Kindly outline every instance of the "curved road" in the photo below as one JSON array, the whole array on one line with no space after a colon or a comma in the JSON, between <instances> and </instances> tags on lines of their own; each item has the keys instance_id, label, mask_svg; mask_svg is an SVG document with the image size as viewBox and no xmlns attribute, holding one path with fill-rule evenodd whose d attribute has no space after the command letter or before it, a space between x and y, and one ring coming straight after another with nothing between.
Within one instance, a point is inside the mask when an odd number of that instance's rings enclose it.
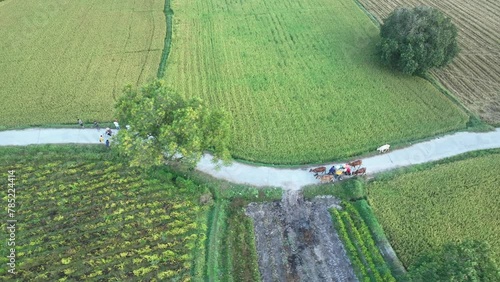
<instances>
[{"instance_id":1,"label":"curved road","mask_svg":"<svg viewBox=\"0 0 500 282\"><path fill-rule=\"evenodd\" d=\"M485 149L500 148L500 127L494 131L482 133L461 132L437 138L384 154L363 158L363 166L367 168L367 173L371 174L400 167L433 161L449 157L470 151ZM286 169L267 167L260 167L234 162L231 166L217 168L212 162L210 155L204 155L198 164L197 169L214 177L235 183L252 185L261 187L266 186L279 187L289 190L297 190L306 185L318 183L312 174L308 172L308 168ZM99 135L104 134L104 129L99 132L95 129L58 129L35 128L22 130L0 131L0 146L21 146L33 144L62 144L66 143L99 144ZM334 162L324 165L330 167Z\"/></svg>"}]
</instances>

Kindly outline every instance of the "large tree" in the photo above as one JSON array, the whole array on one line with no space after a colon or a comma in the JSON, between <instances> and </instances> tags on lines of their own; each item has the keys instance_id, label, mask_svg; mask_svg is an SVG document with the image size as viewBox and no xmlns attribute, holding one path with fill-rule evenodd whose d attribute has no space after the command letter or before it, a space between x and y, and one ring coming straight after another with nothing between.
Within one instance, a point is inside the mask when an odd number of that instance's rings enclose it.
<instances>
[{"instance_id":1,"label":"large tree","mask_svg":"<svg viewBox=\"0 0 500 282\"><path fill-rule=\"evenodd\" d=\"M380 34L382 38L379 47L382 59L385 63L407 74L421 74L434 67L442 67L446 65L455 57L458 52L458 48L456 40L457 34L457 29L450 19L437 9L429 7L417 7L412 9L408 8L399 8L392 12L384 22L381 28Z\"/></svg>"},{"instance_id":2,"label":"large tree","mask_svg":"<svg viewBox=\"0 0 500 282\"><path fill-rule=\"evenodd\" d=\"M451 243L444 245L442 249L423 256L409 269L408 275L409 281L423 281L421 282L433 281L500 281L500 271L493 258L488 244L484 242L474 241L465 241L459 244L453 244Z\"/></svg>"},{"instance_id":3,"label":"large tree","mask_svg":"<svg viewBox=\"0 0 500 282\"><path fill-rule=\"evenodd\" d=\"M215 160L229 161L230 125L229 115L223 110L210 109L199 98L185 99L165 86L161 80L156 80L138 89L134 89L130 86L125 87L123 94L119 99L115 107L122 126L126 124L130 126L129 130L120 130L114 146L122 154L129 158L131 165L145 168L175 161L193 166L201 157L205 150L209 150L213 155Z\"/></svg>"}]
</instances>

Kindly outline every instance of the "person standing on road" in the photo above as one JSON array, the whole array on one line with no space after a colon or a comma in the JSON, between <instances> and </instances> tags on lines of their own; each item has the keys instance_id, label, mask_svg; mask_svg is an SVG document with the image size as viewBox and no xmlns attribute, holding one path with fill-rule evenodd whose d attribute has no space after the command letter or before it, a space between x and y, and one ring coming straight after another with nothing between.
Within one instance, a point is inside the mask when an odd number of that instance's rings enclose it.
<instances>
[{"instance_id":1,"label":"person standing on road","mask_svg":"<svg viewBox=\"0 0 500 282\"><path fill-rule=\"evenodd\" d=\"M120 127L118 122L115 118L114 124L116 129L119 130L120 130Z\"/></svg>"},{"instance_id":2,"label":"person standing on road","mask_svg":"<svg viewBox=\"0 0 500 282\"><path fill-rule=\"evenodd\" d=\"M103 143L104 139L102 135L100 135L99 140L100 143Z\"/></svg>"},{"instance_id":3,"label":"person standing on road","mask_svg":"<svg viewBox=\"0 0 500 282\"><path fill-rule=\"evenodd\" d=\"M100 131L100 127L98 122L95 120L94 121L93 126L98 130L96 131Z\"/></svg>"}]
</instances>

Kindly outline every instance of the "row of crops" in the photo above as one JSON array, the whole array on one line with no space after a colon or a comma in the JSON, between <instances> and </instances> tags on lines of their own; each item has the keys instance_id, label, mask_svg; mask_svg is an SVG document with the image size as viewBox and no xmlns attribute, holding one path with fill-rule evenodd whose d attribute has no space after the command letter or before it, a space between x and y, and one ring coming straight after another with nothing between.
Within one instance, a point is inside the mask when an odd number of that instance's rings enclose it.
<instances>
[{"instance_id":1,"label":"row of crops","mask_svg":"<svg viewBox=\"0 0 500 282\"><path fill-rule=\"evenodd\" d=\"M369 13L376 17L379 22L397 7L404 6L412 7L421 5L434 7L439 9L451 17L453 23L457 25L458 31L458 41L460 52L450 65L442 70L434 70L433 75L448 89L461 100L464 105L484 120L493 124L500 124L500 103L498 87L500 80L500 60L497 54L500 52L498 20L497 19L500 12L500 1L480 0L473 1L461 0L446 0L442 1L422 0L359 0Z\"/></svg>"},{"instance_id":2,"label":"row of crops","mask_svg":"<svg viewBox=\"0 0 500 282\"><path fill-rule=\"evenodd\" d=\"M361 281L397 281L392 275L389 267L382 256L378 247L375 242L367 225L353 204L347 201L343 201L343 210L339 210L335 208L330 209L330 213L336 230L339 236L343 242L350 258L353 266L358 277Z\"/></svg>"},{"instance_id":3,"label":"row of crops","mask_svg":"<svg viewBox=\"0 0 500 282\"><path fill-rule=\"evenodd\" d=\"M189 281L204 274L208 206L199 205L198 196L204 191L190 181L167 174L155 179L145 179L139 172L128 169L121 163L102 160L109 153L101 152L94 155L74 152L68 150L57 153L31 151L32 155L20 150L0 159L0 170L3 176L8 170L15 170L17 179L16 186L16 246L17 278L21 281L81 281L114 279L118 281L132 280L141 281L163 281L168 280ZM6 250L2 248L1 265L6 263ZM5 242L6 232L1 232L1 240ZM67 161L64 154L71 155L72 161ZM1 201L7 202L5 193ZM1 230L5 230L4 221Z\"/></svg>"},{"instance_id":4,"label":"row of crops","mask_svg":"<svg viewBox=\"0 0 500 282\"><path fill-rule=\"evenodd\" d=\"M122 281L187 281L209 279L220 281L258 281L260 277L258 268L252 220L244 214L244 207L251 201L280 200L282 189L259 189L242 186L222 187L227 185L220 182L207 180L195 173L190 175L191 181L179 176L188 174L179 170L175 173L157 169L143 173L129 168L115 155L104 148L81 146L43 146L20 148L0 148L0 172L6 179L9 171L14 171L16 176L16 246L16 278L20 281L91 281L99 280ZM8 261L9 250L2 248L0 262L4 266ZM8 232L0 232L0 240L6 243ZM6 267L1 267L0 274L7 277ZM2 202L7 203L7 192L2 197ZM5 222L2 222L2 230L6 230Z\"/></svg>"},{"instance_id":5,"label":"row of crops","mask_svg":"<svg viewBox=\"0 0 500 282\"><path fill-rule=\"evenodd\" d=\"M242 207L237 204L230 201L223 200L216 204L212 214L211 226L208 246L209 250L207 265L209 277L218 278L219 281L260 281L260 276L257 261L257 256L254 238L254 233L253 224L250 218L245 215Z\"/></svg>"},{"instance_id":6,"label":"row of crops","mask_svg":"<svg viewBox=\"0 0 500 282\"><path fill-rule=\"evenodd\" d=\"M496 261L500 262L500 197L500 175L496 172L500 164L500 150L491 150L471 153L433 164L419 166L404 170L400 173L383 176L367 185L368 194L371 206L398 256L407 268L416 262L420 256L438 249L448 242L460 242L464 240L475 240L488 242L491 247L492 256Z\"/></svg>"},{"instance_id":7,"label":"row of crops","mask_svg":"<svg viewBox=\"0 0 500 282\"><path fill-rule=\"evenodd\" d=\"M77 118L81 118L85 121L113 121L113 104L126 84L139 85L148 81L156 76L163 48L166 26L163 12L165 0L134 1L130 0L116 1L110 0L92 1L49 0L45 1L27 0L25 1L5 1L0 7L0 37L4 39L0 47L1 84L0 93L0 125L9 127L48 124L75 123Z\"/></svg>"},{"instance_id":8,"label":"row of crops","mask_svg":"<svg viewBox=\"0 0 500 282\"><path fill-rule=\"evenodd\" d=\"M241 1L207 0L182 1L172 0L171 5L174 14L173 41L165 77L166 83L182 95L202 97L211 107L222 107L231 113L234 122L232 129L233 141L231 151L234 157L257 162L288 164L323 162L367 152L386 142L403 142L465 127L468 117L444 95L425 79L395 73L381 66L375 51L379 30L352 0L272 1L255 0Z\"/></svg>"},{"instance_id":9,"label":"row of crops","mask_svg":"<svg viewBox=\"0 0 500 282\"><path fill-rule=\"evenodd\" d=\"M281 199L282 193L282 189L272 188L257 188L238 185L226 187L228 184L215 180L202 177L196 180L202 182L210 187L215 199L215 202L210 211L209 218L209 230L207 236L207 267L206 276L215 281L244 281L253 282L261 280L257 260L257 252L255 243L254 226L251 218L245 215L245 208L249 202L260 202ZM201 177L198 175L193 175L193 177Z\"/></svg>"}]
</instances>

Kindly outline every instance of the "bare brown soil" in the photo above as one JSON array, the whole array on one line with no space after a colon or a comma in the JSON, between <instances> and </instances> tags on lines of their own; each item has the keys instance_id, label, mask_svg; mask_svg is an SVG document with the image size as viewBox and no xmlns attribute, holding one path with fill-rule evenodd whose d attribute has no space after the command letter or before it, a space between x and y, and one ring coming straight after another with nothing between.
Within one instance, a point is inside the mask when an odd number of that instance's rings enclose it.
<instances>
[{"instance_id":1,"label":"bare brown soil","mask_svg":"<svg viewBox=\"0 0 500 282\"><path fill-rule=\"evenodd\" d=\"M299 191L286 191L281 202L268 203L252 203L247 208L247 214L253 218L254 222L256 244L259 260L259 269L263 281L357 281L344 247L333 226L331 217L327 209L332 206L338 207L339 201L332 197L317 198L312 201L305 201Z\"/></svg>"},{"instance_id":2,"label":"bare brown soil","mask_svg":"<svg viewBox=\"0 0 500 282\"><path fill-rule=\"evenodd\" d=\"M459 98L461 102L473 112L489 123L500 125L500 0L443 0L439 1L425 0L358 0L380 23L397 7L405 6L410 7L425 5L437 8L449 15L458 28L458 41L461 51L451 64L444 69L431 71L438 81Z\"/></svg>"}]
</instances>

